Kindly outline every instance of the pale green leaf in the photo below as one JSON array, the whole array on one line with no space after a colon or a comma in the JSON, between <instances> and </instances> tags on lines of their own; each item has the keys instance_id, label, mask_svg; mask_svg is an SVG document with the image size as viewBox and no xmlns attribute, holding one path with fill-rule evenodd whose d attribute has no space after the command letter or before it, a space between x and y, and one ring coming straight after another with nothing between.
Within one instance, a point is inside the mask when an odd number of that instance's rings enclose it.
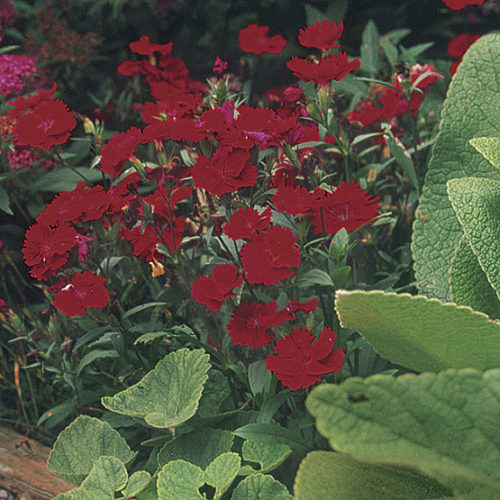
<instances>
[{"instance_id":1,"label":"pale green leaf","mask_svg":"<svg viewBox=\"0 0 500 500\"><path fill-rule=\"evenodd\" d=\"M496 168L500 169L500 137L475 137L468 142L491 163Z\"/></svg>"},{"instance_id":2,"label":"pale green leaf","mask_svg":"<svg viewBox=\"0 0 500 500\"><path fill-rule=\"evenodd\" d=\"M378 30L373 20L369 20L366 25L362 33L362 42L360 50L360 58L362 62L361 69L363 72L369 74L372 78L377 74L380 67L379 41L380 37Z\"/></svg>"},{"instance_id":3,"label":"pale green leaf","mask_svg":"<svg viewBox=\"0 0 500 500\"><path fill-rule=\"evenodd\" d=\"M285 444L276 443L271 441L267 442L268 443L247 440L243 445L242 452L243 459L250 462L254 462L260 464L260 468L259 472L266 473L272 471L284 462L292 452L291 448Z\"/></svg>"},{"instance_id":4,"label":"pale green leaf","mask_svg":"<svg viewBox=\"0 0 500 500\"><path fill-rule=\"evenodd\" d=\"M151 480L151 476L148 471L140 470L133 473L129 478L126 486L122 493L124 497L134 497L139 493L144 490Z\"/></svg>"},{"instance_id":5,"label":"pale green leaf","mask_svg":"<svg viewBox=\"0 0 500 500\"><path fill-rule=\"evenodd\" d=\"M112 500L115 498L114 493L124 488L128 479L127 471L123 462L114 457L108 456L102 456L94 464L89 474L79 487L69 491L56 498L59 500L65 499L67 497L76 500Z\"/></svg>"},{"instance_id":6,"label":"pale green leaf","mask_svg":"<svg viewBox=\"0 0 500 500\"><path fill-rule=\"evenodd\" d=\"M500 254L500 181L491 180L471 177L467 178L450 180L447 184L448 193L452 206L461 225L465 235L477 259L489 282L500 298L500 268L499 264Z\"/></svg>"},{"instance_id":7,"label":"pale green leaf","mask_svg":"<svg viewBox=\"0 0 500 500\"><path fill-rule=\"evenodd\" d=\"M410 470L399 467L373 465L357 461L344 454L322 451L315 451L308 454L301 463L295 478L294 491L295 500L316 500L320 499L343 500L417 500L450 496L451 492L432 479L428 478Z\"/></svg>"},{"instance_id":8,"label":"pale green leaf","mask_svg":"<svg viewBox=\"0 0 500 500\"><path fill-rule=\"evenodd\" d=\"M226 452L230 451L234 440L233 434L229 431L218 429L214 430L210 429L205 429L184 434L165 444L160 451L157 459L160 466L174 460L181 459L194 464L204 469L218 456Z\"/></svg>"},{"instance_id":9,"label":"pale green leaf","mask_svg":"<svg viewBox=\"0 0 500 500\"><path fill-rule=\"evenodd\" d=\"M144 377L141 381L125 390L110 397L102 397L102 404L108 409L115 412L132 416L142 418L151 426L162 428L176 427L192 417L196 411L210 366L208 354L201 350L179 349L159 361L155 368Z\"/></svg>"},{"instance_id":10,"label":"pale green leaf","mask_svg":"<svg viewBox=\"0 0 500 500\"><path fill-rule=\"evenodd\" d=\"M216 489L214 500L220 499L224 493L229 487L237 476L240 469L241 459L237 453L229 452L219 456L211 462L205 470L205 482Z\"/></svg>"},{"instance_id":11,"label":"pale green leaf","mask_svg":"<svg viewBox=\"0 0 500 500\"><path fill-rule=\"evenodd\" d=\"M122 436L107 423L92 417L80 416L60 433L50 453L46 468L55 474L78 485L89 473L94 463L102 456L114 457L125 463L130 462L135 456Z\"/></svg>"},{"instance_id":12,"label":"pale green leaf","mask_svg":"<svg viewBox=\"0 0 500 500\"><path fill-rule=\"evenodd\" d=\"M393 464L415 468L458 493L467 493L477 487L492 488L500 498L500 434L498 430L498 418L500 414L500 369L483 373L470 369L444 371L437 374L406 375L396 378L377 374L366 379L350 378L340 385L324 384L315 387L307 398L306 406L316 419L317 428L335 450L349 454L356 459L376 464Z\"/></svg>"},{"instance_id":13,"label":"pale green leaf","mask_svg":"<svg viewBox=\"0 0 500 500\"><path fill-rule=\"evenodd\" d=\"M199 493L199 488L205 484L204 475L204 471L197 466L183 460L176 460L169 463L162 468L158 475L157 486L158 500L195 500L205 498Z\"/></svg>"},{"instance_id":14,"label":"pale green leaf","mask_svg":"<svg viewBox=\"0 0 500 500\"><path fill-rule=\"evenodd\" d=\"M260 473L256 473L249 476L238 484L234 490L230 500L292 500L292 496L284 485L276 480L271 475L265 475Z\"/></svg>"},{"instance_id":15,"label":"pale green leaf","mask_svg":"<svg viewBox=\"0 0 500 500\"><path fill-rule=\"evenodd\" d=\"M424 297L374 291L341 291L336 294L336 309L342 326L359 332L383 358L416 371L437 371L447 368L462 368L469 367L483 370L500 367L500 324L469 308Z\"/></svg>"},{"instance_id":16,"label":"pale green leaf","mask_svg":"<svg viewBox=\"0 0 500 500\"><path fill-rule=\"evenodd\" d=\"M468 50L453 79L443 108L440 129L434 145L414 226L412 245L418 289L425 295L447 300L450 296L448 279L451 260L462 234L462 230L453 211L446 192L446 183L449 179L473 176L494 178L498 175L487 160L481 157L469 143L470 139L478 136L493 137L500 137L500 122L497 117L500 104L499 76L500 72L500 35L490 34L482 37Z\"/></svg>"},{"instance_id":17,"label":"pale green leaf","mask_svg":"<svg viewBox=\"0 0 500 500\"><path fill-rule=\"evenodd\" d=\"M454 302L460 305L468 306L477 311L483 312L496 320L500 317L500 302L495 292L492 288L479 264L477 259L464 235L461 239L453 257L450 270L450 283L451 297Z\"/></svg>"}]
</instances>

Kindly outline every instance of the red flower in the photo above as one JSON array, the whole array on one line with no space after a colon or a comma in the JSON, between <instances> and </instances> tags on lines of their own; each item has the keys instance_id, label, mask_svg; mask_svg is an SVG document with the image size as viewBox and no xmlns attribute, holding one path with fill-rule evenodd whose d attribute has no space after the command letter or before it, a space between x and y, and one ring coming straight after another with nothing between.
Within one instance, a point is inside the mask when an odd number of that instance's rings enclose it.
<instances>
[{"instance_id":1,"label":"red flower","mask_svg":"<svg viewBox=\"0 0 500 500\"><path fill-rule=\"evenodd\" d=\"M214 267L212 271L212 277L204 276L198 277L191 288L191 294L194 300L205 305L216 312L220 310L223 301L237 295L231 291L243 283L243 276L238 276L238 270L234 264L223 264Z\"/></svg>"},{"instance_id":2,"label":"red flower","mask_svg":"<svg viewBox=\"0 0 500 500\"><path fill-rule=\"evenodd\" d=\"M261 283L265 285L271 285L277 283L283 279L294 274L295 270L299 265L300 257L299 249L294 247L297 241L290 228L276 226L272 226L264 232L253 235L251 239L245 244L241 250L241 260L247 281L252 284Z\"/></svg>"},{"instance_id":3,"label":"red flower","mask_svg":"<svg viewBox=\"0 0 500 500\"><path fill-rule=\"evenodd\" d=\"M225 233L231 240L236 240L244 238L248 239L257 231L263 231L269 226L272 215L272 209L267 207L261 214L253 208L239 209L233 213L229 222L226 223L223 227Z\"/></svg>"},{"instance_id":4,"label":"red flower","mask_svg":"<svg viewBox=\"0 0 500 500\"><path fill-rule=\"evenodd\" d=\"M332 192L322 192L318 189L319 196L313 209L312 218L312 224L316 234L326 233L327 234L336 234L342 227L348 231L352 231L356 230L374 218L379 214L379 206L378 208L379 197L372 198L364 189L360 188L358 184L353 181L347 185L344 181Z\"/></svg>"},{"instance_id":5,"label":"red flower","mask_svg":"<svg viewBox=\"0 0 500 500\"><path fill-rule=\"evenodd\" d=\"M141 130L135 127L131 127L128 131L113 136L109 142L102 148L101 155L101 168L103 172L113 177L118 177L122 172L123 166L127 160L134 155L135 148L142 142L143 138Z\"/></svg>"},{"instance_id":6,"label":"red flower","mask_svg":"<svg viewBox=\"0 0 500 500\"><path fill-rule=\"evenodd\" d=\"M59 100L42 101L30 112L22 115L18 117L14 130L14 134L17 140L25 145L33 147L40 147L47 151L53 145L63 144L69 137L72 131L76 126L76 120L63 102Z\"/></svg>"},{"instance_id":7,"label":"red flower","mask_svg":"<svg viewBox=\"0 0 500 500\"><path fill-rule=\"evenodd\" d=\"M313 25L308 26L305 28L300 30L299 35L299 42L302 46L307 47L315 48L323 50L327 50L334 47L340 47L336 43L341 36L344 28L342 21L338 25L334 22L325 19L321 23L319 20Z\"/></svg>"},{"instance_id":8,"label":"red flower","mask_svg":"<svg viewBox=\"0 0 500 500\"><path fill-rule=\"evenodd\" d=\"M91 270L87 272L76 274L68 284L55 294L53 304L53 306L68 316L72 317L86 313L89 307L103 308L109 303L109 292L104 286L106 279L103 277L95 275Z\"/></svg>"},{"instance_id":9,"label":"red flower","mask_svg":"<svg viewBox=\"0 0 500 500\"><path fill-rule=\"evenodd\" d=\"M9 110L8 114L10 118L17 118L26 112L31 111L41 103L44 102L54 102L52 96L57 89L57 85L55 81L50 90L39 90L37 94L30 95L27 97L20 96L13 101L9 101L9 104L13 106L13 109Z\"/></svg>"},{"instance_id":10,"label":"red flower","mask_svg":"<svg viewBox=\"0 0 500 500\"><path fill-rule=\"evenodd\" d=\"M340 349L333 350L336 336L334 331L329 328L325 328L317 339L312 334L311 330L302 327L292 330L291 334L278 340L274 349L276 354L271 354L266 359L266 368L274 373L283 385L295 391L301 388L306 388L321 380L321 375L341 370L344 357L344 352Z\"/></svg>"},{"instance_id":11,"label":"red flower","mask_svg":"<svg viewBox=\"0 0 500 500\"><path fill-rule=\"evenodd\" d=\"M443 0L443 1L446 5L446 6L452 10L461 10L468 6L475 5L482 5L484 2L484 0Z\"/></svg>"},{"instance_id":12,"label":"red flower","mask_svg":"<svg viewBox=\"0 0 500 500\"><path fill-rule=\"evenodd\" d=\"M64 223L56 227L52 227L43 223L36 223L27 230L22 251L24 258L26 264L31 267L30 274L35 278L39 280L45 280L55 275L60 268L65 264L68 258L69 252L76 244L77 233L75 229Z\"/></svg>"},{"instance_id":13,"label":"red flower","mask_svg":"<svg viewBox=\"0 0 500 500\"><path fill-rule=\"evenodd\" d=\"M173 46L173 42L168 43L164 44L158 44L152 43L149 36L143 35L136 41L130 43L129 47L132 52L143 55L153 55L155 51L165 56L169 55L172 51Z\"/></svg>"},{"instance_id":14,"label":"red flower","mask_svg":"<svg viewBox=\"0 0 500 500\"><path fill-rule=\"evenodd\" d=\"M306 188L298 186L279 186L276 192L272 198L272 201L276 210L287 213L291 215L302 215L306 214L311 210L313 201L312 197Z\"/></svg>"},{"instance_id":15,"label":"red flower","mask_svg":"<svg viewBox=\"0 0 500 500\"><path fill-rule=\"evenodd\" d=\"M244 52L260 55L264 53L278 54L282 52L287 43L287 42L281 35L277 35L270 37L268 36L269 28L268 26L260 26L256 24L251 24L239 31L238 39L241 50Z\"/></svg>"},{"instance_id":16,"label":"red flower","mask_svg":"<svg viewBox=\"0 0 500 500\"><path fill-rule=\"evenodd\" d=\"M317 298L316 297L306 302L302 303L296 300L292 300L283 310L287 312L295 315L296 312L300 312L309 313L317 309Z\"/></svg>"},{"instance_id":17,"label":"red flower","mask_svg":"<svg viewBox=\"0 0 500 500\"><path fill-rule=\"evenodd\" d=\"M256 166L249 163L250 153L241 149L219 148L213 156L209 159L201 155L192 169L192 176L195 187L203 188L210 193L219 196L229 192L234 192L243 187L250 187L254 185L257 180L257 171Z\"/></svg>"},{"instance_id":18,"label":"red flower","mask_svg":"<svg viewBox=\"0 0 500 500\"><path fill-rule=\"evenodd\" d=\"M294 318L285 311L277 311L278 305L276 301L272 301L266 304L256 303L250 303L246 301L240 304L235 310L228 325L228 333L232 341L236 345L245 345L255 348L259 348L268 344L274 336L270 329Z\"/></svg>"},{"instance_id":19,"label":"red flower","mask_svg":"<svg viewBox=\"0 0 500 500\"><path fill-rule=\"evenodd\" d=\"M198 142L204 139L210 134L203 128L202 124L189 118L177 118L164 121L156 121L145 129L143 134L145 142L156 141L165 139L166 140L170 139L179 141Z\"/></svg>"},{"instance_id":20,"label":"red flower","mask_svg":"<svg viewBox=\"0 0 500 500\"><path fill-rule=\"evenodd\" d=\"M462 33L448 41L447 48L447 53L451 58L461 59L471 45L482 36L478 34Z\"/></svg>"},{"instance_id":21,"label":"red flower","mask_svg":"<svg viewBox=\"0 0 500 500\"><path fill-rule=\"evenodd\" d=\"M333 54L325 58L323 58L318 62L309 62L305 59L301 59L295 56L286 63L287 67L292 71L295 76L304 81L312 81L320 85L328 85L331 80L341 80L350 72L357 69L362 65L360 59L354 59L349 62L347 53L340 52L336 55Z\"/></svg>"}]
</instances>

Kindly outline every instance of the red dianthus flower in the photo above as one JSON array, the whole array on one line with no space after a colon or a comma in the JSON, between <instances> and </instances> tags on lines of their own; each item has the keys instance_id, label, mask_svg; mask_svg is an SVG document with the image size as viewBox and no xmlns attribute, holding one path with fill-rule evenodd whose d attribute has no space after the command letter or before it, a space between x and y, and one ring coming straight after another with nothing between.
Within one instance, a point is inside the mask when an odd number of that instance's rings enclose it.
<instances>
[{"instance_id":1,"label":"red dianthus flower","mask_svg":"<svg viewBox=\"0 0 500 500\"><path fill-rule=\"evenodd\" d=\"M69 252L77 243L77 234L76 230L65 223L61 224L56 227L52 227L43 223L36 223L27 230L22 251L24 258L26 264L31 267L30 274L35 278L39 280L45 280L54 275L66 262L68 258Z\"/></svg>"},{"instance_id":2,"label":"red dianthus flower","mask_svg":"<svg viewBox=\"0 0 500 500\"><path fill-rule=\"evenodd\" d=\"M16 138L22 144L33 147L40 147L47 151L53 145L57 145L65 143L72 131L76 126L76 120L63 102L59 100L49 100L39 103L31 112L19 116L13 131Z\"/></svg>"},{"instance_id":3,"label":"red dianthus flower","mask_svg":"<svg viewBox=\"0 0 500 500\"><path fill-rule=\"evenodd\" d=\"M232 214L230 221L223 226L224 233L232 240L236 240L244 238L248 239L257 231L262 231L268 227L270 223L272 215L272 209L267 206L261 214L253 208L239 209Z\"/></svg>"},{"instance_id":4,"label":"red dianthus flower","mask_svg":"<svg viewBox=\"0 0 500 500\"><path fill-rule=\"evenodd\" d=\"M109 303L109 292L104 286L106 278L96 275L91 270L87 272L76 274L68 284L55 294L53 304L53 306L68 316L72 317L86 313L89 307L103 308Z\"/></svg>"},{"instance_id":5,"label":"red dianthus flower","mask_svg":"<svg viewBox=\"0 0 500 500\"><path fill-rule=\"evenodd\" d=\"M320 192L319 187L317 193L318 197L314 204L312 216L312 223L315 234L320 234L324 232L327 234L336 234L342 227L348 231L352 231L356 230L374 218L379 214L379 197L371 198L367 191L359 187L358 183L352 181L348 184L342 181L335 191L331 192Z\"/></svg>"},{"instance_id":6,"label":"red dianthus flower","mask_svg":"<svg viewBox=\"0 0 500 500\"><path fill-rule=\"evenodd\" d=\"M280 54L288 42L280 35L276 35L271 37L268 34L269 30L269 26L260 26L256 24L251 24L246 27L239 30L238 39L240 47L243 52L252 53L258 55L265 53Z\"/></svg>"},{"instance_id":7,"label":"red dianthus flower","mask_svg":"<svg viewBox=\"0 0 500 500\"><path fill-rule=\"evenodd\" d=\"M299 265L300 257L299 249L295 247L297 240L289 228L277 226L272 226L264 232L253 235L249 241L245 244L241 250L241 260L247 281L252 284L261 283L265 285L271 285L277 283L283 279L294 274L296 269Z\"/></svg>"},{"instance_id":8,"label":"red dianthus flower","mask_svg":"<svg viewBox=\"0 0 500 500\"><path fill-rule=\"evenodd\" d=\"M259 348L268 344L274 336L270 329L294 318L285 311L277 311L278 305L276 301L272 301L266 304L258 303L250 303L244 300L235 310L228 325L228 332L234 345L245 345L255 348Z\"/></svg>"},{"instance_id":9,"label":"red dianthus flower","mask_svg":"<svg viewBox=\"0 0 500 500\"><path fill-rule=\"evenodd\" d=\"M340 349L333 350L336 336L333 330L325 327L317 340L309 329L303 327L292 330L291 334L278 340L274 349L276 354L269 355L266 359L266 368L274 373L283 385L295 391L301 388L306 388L321 380L321 375L341 370L344 357L344 352Z\"/></svg>"},{"instance_id":10,"label":"red dianthus flower","mask_svg":"<svg viewBox=\"0 0 500 500\"><path fill-rule=\"evenodd\" d=\"M314 25L310 25L300 30L299 35L299 43L305 47L315 48L323 50L327 50L331 48L341 46L336 43L341 36L344 29L343 22L337 23L325 19L322 21L317 21Z\"/></svg>"},{"instance_id":11,"label":"red dianthus flower","mask_svg":"<svg viewBox=\"0 0 500 500\"><path fill-rule=\"evenodd\" d=\"M223 301L237 295L231 291L243 283L243 276L238 276L238 270L234 264L222 264L213 268L211 277L205 276L198 277L191 288L191 294L194 300L207 306L215 312L219 311Z\"/></svg>"},{"instance_id":12,"label":"red dianthus flower","mask_svg":"<svg viewBox=\"0 0 500 500\"><path fill-rule=\"evenodd\" d=\"M443 1L446 5L446 6L452 10L461 10L465 8L466 7L473 5L482 5L484 2L484 0L443 0Z\"/></svg>"},{"instance_id":13,"label":"red dianthus flower","mask_svg":"<svg viewBox=\"0 0 500 500\"><path fill-rule=\"evenodd\" d=\"M113 136L109 142L102 148L101 155L101 168L103 172L113 177L117 177L122 173L122 169L125 162L134 155L135 148L142 142L143 138L141 130L135 127L131 127L128 131Z\"/></svg>"},{"instance_id":14,"label":"red dianthus flower","mask_svg":"<svg viewBox=\"0 0 500 500\"><path fill-rule=\"evenodd\" d=\"M306 188L298 186L279 186L276 192L272 198L276 210L287 213L291 215L305 215L311 210L313 201L312 196Z\"/></svg>"},{"instance_id":15,"label":"red dianthus flower","mask_svg":"<svg viewBox=\"0 0 500 500\"><path fill-rule=\"evenodd\" d=\"M148 35L143 35L136 41L130 43L129 47L132 52L143 55L153 55L155 51L165 56L169 55L172 51L173 45L173 41L165 44L160 44L152 43Z\"/></svg>"},{"instance_id":16,"label":"red dianthus flower","mask_svg":"<svg viewBox=\"0 0 500 500\"><path fill-rule=\"evenodd\" d=\"M361 65L360 59L354 59L349 62L347 53L340 52L336 55L333 54L327 57L323 58L318 62L309 62L305 59L302 59L295 56L286 63L287 67L292 71L295 76L304 81L312 81L322 86L328 85L331 80L339 81L352 71L358 69Z\"/></svg>"}]
</instances>

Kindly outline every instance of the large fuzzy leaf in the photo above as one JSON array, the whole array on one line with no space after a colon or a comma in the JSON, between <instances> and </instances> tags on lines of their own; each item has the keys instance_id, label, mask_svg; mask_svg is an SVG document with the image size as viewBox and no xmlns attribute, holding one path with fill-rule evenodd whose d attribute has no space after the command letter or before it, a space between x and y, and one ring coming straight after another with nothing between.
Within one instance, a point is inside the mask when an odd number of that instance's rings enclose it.
<instances>
[{"instance_id":1,"label":"large fuzzy leaf","mask_svg":"<svg viewBox=\"0 0 500 500\"><path fill-rule=\"evenodd\" d=\"M435 481L410 470L399 467L379 466L357 461L343 454L323 451L316 451L308 454L301 463L295 479L294 494L296 500L315 500L319 499L342 500L350 499L363 500L415 500L447 497L452 493Z\"/></svg>"},{"instance_id":2,"label":"large fuzzy leaf","mask_svg":"<svg viewBox=\"0 0 500 500\"><path fill-rule=\"evenodd\" d=\"M200 494L199 489L205 484L204 471L197 466L183 460L176 460L170 462L161 469L158 475L157 488L158 500L170 500L187 499L192 500L205 498Z\"/></svg>"},{"instance_id":3,"label":"large fuzzy leaf","mask_svg":"<svg viewBox=\"0 0 500 500\"><path fill-rule=\"evenodd\" d=\"M500 298L500 268L499 264L500 254L500 181L477 178L453 179L447 183L448 193L451 203L465 235L485 274L496 293Z\"/></svg>"},{"instance_id":4,"label":"large fuzzy leaf","mask_svg":"<svg viewBox=\"0 0 500 500\"><path fill-rule=\"evenodd\" d=\"M110 397L102 397L102 404L111 411L144 419L146 423L154 427L165 428L176 427L192 417L196 411L208 373L210 367L208 354L201 350L180 349L159 361L155 368L144 377L141 381L125 390Z\"/></svg>"},{"instance_id":5,"label":"large fuzzy leaf","mask_svg":"<svg viewBox=\"0 0 500 500\"><path fill-rule=\"evenodd\" d=\"M500 169L500 137L478 137L470 140L470 144L479 152L494 166L498 169Z\"/></svg>"},{"instance_id":6,"label":"large fuzzy leaf","mask_svg":"<svg viewBox=\"0 0 500 500\"><path fill-rule=\"evenodd\" d=\"M125 463L130 462L135 456L122 436L107 423L92 417L80 416L61 432L56 441L49 456L47 467L53 473L78 485L89 473L94 463L102 456L109 456L114 457Z\"/></svg>"},{"instance_id":7,"label":"large fuzzy leaf","mask_svg":"<svg viewBox=\"0 0 500 500\"><path fill-rule=\"evenodd\" d=\"M339 385L323 384L315 387L307 398L306 406L315 417L318 430L327 438L334 449L348 454L357 459L376 464L394 464L416 468L459 494L466 494L479 487L490 490L490 498L500 498L500 434L498 430L498 420L500 413L500 370L493 370L483 373L471 369L444 371L438 374L405 375L398 378L376 375L366 379L352 378Z\"/></svg>"},{"instance_id":8,"label":"large fuzzy leaf","mask_svg":"<svg viewBox=\"0 0 500 500\"><path fill-rule=\"evenodd\" d=\"M469 367L481 370L500 367L500 324L469 308L424 297L374 291L347 291L339 290L336 295L336 308L342 326L358 331L383 358L416 371L439 371L446 368L462 368Z\"/></svg>"},{"instance_id":9,"label":"large fuzzy leaf","mask_svg":"<svg viewBox=\"0 0 500 500\"><path fill-rule=\"evenodd\" d=\"M454 302L460 305L468 306L477 311L483 312L487 314L492 318L497 319L500 317L500 302L496 294L480 266L477 258L464 235L461 239L452 260L450 272L450 285L451 297Z\"/></svg>"},{"instance_id":10,"label":"large fuzzy leaf","mask_svg":"<svg viewBox=\"0 0 500 500\"><path fill-rule=\"evenodd\" d=\"M238 484L234 490L230 500L292 500L292 497L285 486L276 480L271 476L265 474L257 473L249 476Z\"/></svg>"},{"instance_id":11,"label":"large fuzzy leaf","mask_svg":"<svg viewBox=\"0 0 500 500\"><path fill-rule=\"evenodd\" d=\"M451 259L462 234L462 230L455 216L446 192L446 182L451 179L474 176L479 177L495 178L498 174L489 162L469 144L469 140L478 136L491 137L500 137L500 122L497 117L500 104L499 76L500 72L500 35L492 34L481 37L467 52L452 81L443 107L441 125L433 149L418 210L422 216L415 219L412 247L418 288L425 295L446 300L450 298L448 277Z\"/></svg>"}]
</instances>

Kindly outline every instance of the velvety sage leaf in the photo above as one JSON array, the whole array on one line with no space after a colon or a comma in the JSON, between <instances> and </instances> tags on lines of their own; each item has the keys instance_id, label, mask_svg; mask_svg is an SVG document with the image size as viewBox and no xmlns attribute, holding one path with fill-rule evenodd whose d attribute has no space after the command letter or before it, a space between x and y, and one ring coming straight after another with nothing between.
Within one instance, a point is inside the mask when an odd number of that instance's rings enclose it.
<instances>
[{"instance_id":1,"label":"velvety sage leaf","mask_svg":"<svg viewBox=\"0 0 500 500\"><path fill-rule=\"evenodd\" d=\"M469 143L484 157L496 168L500 169L500 137L475 137L477 138L470 139Z\"/></svg>"},{"instance_id":2,"label":"velvety sage leaf","mask_svg":"<svg viewBox=\"0 0 500 500\"><path fill-rule=\"evenodd\" d=\"M302 439L290 430L276 423L251 423L235 429L232 433L241 438L254 441L267 443L270 442L284 444L299 451L308 451L309 447Z\"/></svg>"},{"instance_id":3,"label":"velvety sage leaf","mask_svg":"<svg viewBox=\"0 0 500 500\"><path fill-rule=\"evenodd\" d=\"M196 411L203 387L208 377L207 373L210 367L209 356L201 350L180 349L160 360L154 369L146 375L141 381L125 390L110 397L102 397L102 404L108 409L115 412L132 416L142 418L151 426L162 428L176 427L192 417Z\"/></svg>"},{"instance_id":4,"label":"velvety sage leaf","mask_svg":"<svg viewBox=\"0 0 500 500\"><path fill-rule=\"evenodd\" d=\"M446 192L446 182L450 179L472 176L494 178L498 175L487 160L481 157L469 143L470 139L478 136L493 137L500 137L500 122L497 115L500 104L500 93L498 83L500 71L500 35L490 34L482 37L467 51L452 81L443 107L440 128L433 149L425 180L414 226L412 245L418 289L425 295L446 300L450 298L448 277L451 260L462 234L462 230L455 216Z\"/></svg>"},{"instance_id":5,"label":"velvety sage leaf","mask_svg":"<svg viewBox=\"0 0 500 500\"><path fill-rule=\"evenodd\" d=\"M499 264L500 254L500 181L472 177L468 178L450 180L447 184L448 194L457 218L474 253L489 282L500 299L500 268Z\"/></svg>"},{"instance_id":6,"label":"velvety sage leaf","mask_svg":"<svg viewBox=\"0 0 500 500\"><path fill-rule=\"evenodd\" d=\"M140 470L133 473L129 478L126 486L122 493L123 497L133 497L145 489L151 480L151 476L148 471Z\"/></svg>"},{"instance_id":7,"label":"velvety sage leaf","mask_svg":"<svg viewBox=\"0 0 500 500\"><path fill-rule=\"evenodd\" d=\"M241 458L237 453L229 452L219 456L211 462L205 470L205 482L216 489L214 500L220 499L224 493L230 486L238 474L241 463Z\"/></svg>"},{"instance_id":8,"label":"velvety sage leaf","mask_svg":"<svg viewBox=\"0 0 500 500\"><path fill-rule=\"evenodd\" d=\"M450 270L450 285L451 297L454 302L460 305L468 306L477 311L483 312L494 319L500 318L500 302L495 291L494 291L481 268L477 259L464 235L461 239L453 257Z\"/></svg>"},{"instance_id":9,"label":"velvety sage leaf","mask_svg":"<svg viewBox=\"0 0 500 500\"><path fill-rule=\"evenodd\" d=\"M249 476L238 484L231 497L232 500L292 500L292 496L284 485L273 478L272 476L258 473Z\"/></svg>"},{"instance_id":10,"label":"velvety sage leaf","mask_svg":"<svg viewBox=\"0 0 500 500\"><path fill-rule=\"evenodd\" d=\"M335 450L349 454L356 459L376 464L394 464L415 468L453 490L455 494L467 493L477 487L492 488L500 498L500 434L498 430L498 417L500 413L500 368L483 373L469 369L459 370L447 370L437 374L405 375L395 378L378 374L367 379L351 378L339 385L321 384L312 390L306 401L307 408L316 419L317 428Z\"/></svg>"},{"instance_id":11,"label":"velvety sage leaf","mask_svg":"<svg viewBox=\"0 0 500 500\"><path fill-rule=\"evenodd\" d=\"M374 291L347 291L341 290L336 293L336 309L342 326L359 332L382 357L390 361L420 372L425 371L439 371L446 368L462 368L469 367L481 370L500 367L500 324L469 308L424 297Z\"/></svg>"},{"instance_id":12,"label":"velvety sage leaf","mask_svg":"<svg viewBox=\"0 0 500 500\"><path fill-rule=\"evenodd\" d=\"M230 394L230 387L226 377L221 372L212 369L208 373L208 378L203 390L202 396L199 403L198 415L203 418L207 418L219 413L222 403L227 399Z\"/></svg>"},{"instance_id":13,"label":"velvety sage leaf","mask_svg":"<svg viewBox=\"0 0 500 500\"><path fill-rule=\"evenodd\" d=\"M66 498L70 498L76 500L112 500L115 498L114 493L124 488L128 479L127 471L123 462L114 457L102 456L94 464L89 474L79 487L69 491L57 498L57 500L62 500Z\"/></svg>"},{"instance_id":14,"label":"velvety sage leaf","mask_svg":"<svg viewBox=\"0 0 500 500\"><path fill-rule=\"evenodd\" d=\"M418 500L451 496L452 492L442 486L434 480L407 469L399 467L379 466L357 461L344 454L322 451L315 451L310 453L303 459L297 472L294 485L294 500L316 500L320 499L341 500L351 499L360 500Z\"/></svg>"},{"instance_id":15,"label":"velvety sage leaf","mask_svg":"<svg viewBox=\"0 0 500 500\"><path fill-rule=\"evenodd\" d=\"M157 488L158 500L176 500L183 499L188 500L203 499L204 497L200 494L199 489L205 484L204 475L204 471L197 466L183 460L175 460L164 466L159 472L157 482Z\"/></svg>"},{"instance_id":16,"label":"velvety sage leaf","mask_svg":"<svg viewBox=\"0 0 500 500\"><path fill-rule=\"evenodd\" d=\"M204 470L217 456L230 451L233 444L234 436L230 431L222 430L203 429L203 430L188 433L180 436L165 444L160 450L157 458L159 466L165 465L171 461L179 459L185 460L198 466Z\"/></svg>"},{"instance_id":17,"label":"velvety sage leaf","mask_svg":"<svg viewBox=\"0 0 500 500\"><path fill-rule=\"evenodd\" d=\"M260 468L259 472L266 473L272 471L284 462L292 452L292 450L288 445L271 442L266 443L246 440L243 445L242 450L242 456L245 461L254 462L260 464Z\"/></svg>"},{"instance_id":18,"label":"velvety sage leaf","mask_svg":"<svg viewBox=\"0 0 500 500\"><path fill-rule=\"evenodd\" d=\"M363 72L373 77L377 74L380 67L381 60L379 50L379 40L380 36L376 26L373 20L369 20L364 29L362 35L362 42L360 50L360 58L362 62L361 68Z\"/></svg>"},{"instance_id":19,"label":"velvety sage leaf","mask_svg":"<svg viewBox=\"0 0 500 500\"><path fill-rule=\"evenodd\" d=\"M107 423L92 417L80 416L60 433L50 453L46 468L55 474L78 485L89 473L94 463L102 456L114 457L126 464L130 462L135 456L122 436Z\"/></svg>"}]
</instances>

